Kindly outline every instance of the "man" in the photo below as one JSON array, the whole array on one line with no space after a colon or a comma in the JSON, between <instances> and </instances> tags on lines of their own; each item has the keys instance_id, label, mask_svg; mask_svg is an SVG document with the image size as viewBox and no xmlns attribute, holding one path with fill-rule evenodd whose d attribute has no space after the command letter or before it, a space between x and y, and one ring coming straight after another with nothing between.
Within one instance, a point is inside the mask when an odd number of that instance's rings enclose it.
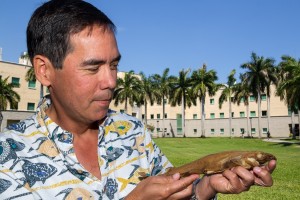
<instances>
[{"instance_id":1,"label":"man","mask_svg":"<svg viewBox=\"0 0 300 200\"><path fill-rule=\"evenodd\" d=\"M179 174L171 176L155 176L165 172L171 164L154 143L140 121L126 114L119 113L109 110L109 105L111 101L116 84L118 63L121 57L117 45L114 33L115 26L107 16L90 4L80 0L53 0L43 4L33 13L27 28L27 40L28 52L35 71L36 77L44 86L48 87L50 94L42 99L35 115L15 125L8 127L0 137L0 193L1 199L11 198L42 199L124 199L128 200L151 199L189 199L194 193L194 198L205 199L213 198L217 192L228 193L238 193L248 190L251 185L255 184L267 186L272 186L272 179L270 173L275 167L275 161L271 162L266 168L255 168L252 172L240 167L227 171L222 174L205 177L199 183L197 174L180 179ZM143 180L139 180L141 171L151 176Z\"/></svg>"}]
</instances>

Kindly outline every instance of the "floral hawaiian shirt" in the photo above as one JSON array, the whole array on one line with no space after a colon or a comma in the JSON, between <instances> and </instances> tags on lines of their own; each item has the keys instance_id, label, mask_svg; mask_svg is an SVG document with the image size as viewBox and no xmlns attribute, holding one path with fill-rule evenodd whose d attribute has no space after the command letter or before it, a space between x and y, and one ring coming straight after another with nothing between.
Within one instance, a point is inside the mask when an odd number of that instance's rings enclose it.
<instances>
[{"instance_id":1,"label":"floral hawaiian shirt","mask_svg":"<svg viewBox=\"0 0 300 200\"><path fill-rule=\"evenodd\" d=\"M69 132L61 128L46 115L45 111L49 106L51 102L49 96L42 99L35 115L25 120L10 126L0 134L0 199L98 199L102 200L111 199L122 199L131 192L140 181L140 174L155 175L165 172L166 169L172 166L171 164L152 140L150 135L141 122L135 118L124 113L118 113L110 110L107 114L106 121L99 127L98 144L98 161L102 176L101 181L86 170L79 162L74 152L73 143L73 135Z\"/></svg>"}]
</instances>

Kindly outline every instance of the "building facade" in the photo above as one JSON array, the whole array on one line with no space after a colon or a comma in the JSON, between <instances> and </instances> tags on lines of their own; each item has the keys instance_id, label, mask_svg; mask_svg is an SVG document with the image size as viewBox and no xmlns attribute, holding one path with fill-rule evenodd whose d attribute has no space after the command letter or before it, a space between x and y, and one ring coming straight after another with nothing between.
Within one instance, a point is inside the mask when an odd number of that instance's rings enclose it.
<instances>
[{"instance_id":1,"label":"building facade","mask_svg":"<svg viewBox=\"0 0 300 200\"><path fill-rule=\"evenodd\" d=\"M240 105L232 104L232 121L231 132L229 129L229 102L224 102L221 109L218 103L222 90L220 89L215 96L211 97L207 95L205 101L205 120L203 128L201 125L201 104L198 99L197 105L186 109L185 112L185 136L190 137L200 137L203 131L207 137L239 137L246 136L258 137L258 107L254 97L252 95L249 100L249 112L242 101ZM0 128L1 130L8 125L23 119L33 114L40 99L40 85L38 81L28 82L25 79L26 72L32 67L29 64L20 58L19 64L15 63L0 61L0 78L4 79L9 76L9 81L16 85L15 91L20 95L21 99L18 105L18 108L14 110L10 108L2 112L3 118ZM160 137L164 136L169 137L183 137L183 126L181 118L182 114L181 106L171 107L167 99L165 99L165 118L163 120L162 105L148 105L147 116L145 114L144 106L140 107L135 106L127 108L127 113L135 116L143 121L147 118L147 124L154 128L152 133L156 136ZM271 92L270 103L270 117L268 120L267 96L263 93L261 104L261 132L265 138L268 132L274 137L287 137L290 135L292 123L296 124L297 129L299 126L299 115L291 115L286 104L275 95L275 88L273 87ZM124 110L124 103L117 106L112 101L111 109L119 111ZM124 72L118 72L118 77L124 77ZM48 89L44 87L44 94L48 93Z\"/></svg>"}]
</instances>

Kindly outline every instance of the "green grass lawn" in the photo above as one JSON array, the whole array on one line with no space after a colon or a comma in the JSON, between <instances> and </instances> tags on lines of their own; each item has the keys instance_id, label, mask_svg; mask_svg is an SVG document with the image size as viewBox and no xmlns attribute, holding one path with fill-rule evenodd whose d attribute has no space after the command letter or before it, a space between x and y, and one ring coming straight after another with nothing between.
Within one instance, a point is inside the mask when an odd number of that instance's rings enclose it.
<instances>
[{"instance_id":1,"label":"green grass lawn","mask_svg":"<svg viewBox=\"0 0 300 200\"><path fill-rule=\"evenodd\" d=\"M273 174L274 184L272 187L266 188L255 186L250 189L250 191L237 195L227 195L219 194L218 196L220 200L227 199L251 199L255 200L260 199L264 199L268 200L271 199L286 200L284 199L293 200L300 199L300 147L299 143L295 144L265 142L259 139L225 138L156 138L155 141L164 153L175 166L179 166L209 154L227 150L259 150L274 154L277 158L277 167Z\"/></svg>"}]
</instances>

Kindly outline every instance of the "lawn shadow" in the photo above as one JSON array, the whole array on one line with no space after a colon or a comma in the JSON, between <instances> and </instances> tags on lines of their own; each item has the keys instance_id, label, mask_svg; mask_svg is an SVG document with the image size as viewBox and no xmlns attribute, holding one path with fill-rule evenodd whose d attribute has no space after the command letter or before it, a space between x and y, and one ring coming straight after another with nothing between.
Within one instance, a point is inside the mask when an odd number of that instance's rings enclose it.
<instances>
[{"instance_id":1,"label":"lawn shadow","mask_svg":"<svg viewBox=\"0 0 300 200\"><path fill-rule=\"evenodd\" d=\"M297 145L295 146L300 147L300 142L291 143L287 142L279 142L277 143L273 143L272 146L276 146L287 147L294 145Z\"/></svg>"}]
</instances>

